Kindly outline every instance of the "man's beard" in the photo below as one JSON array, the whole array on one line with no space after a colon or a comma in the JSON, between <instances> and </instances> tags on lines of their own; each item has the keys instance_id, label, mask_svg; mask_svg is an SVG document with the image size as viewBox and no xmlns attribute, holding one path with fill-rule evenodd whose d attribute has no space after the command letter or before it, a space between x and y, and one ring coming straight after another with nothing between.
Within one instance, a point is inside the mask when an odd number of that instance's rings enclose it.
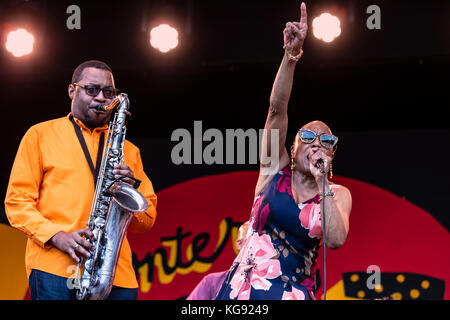
<instances>
[{"instance_id":1,"label":"man's beard","mask_svg":"<svg viewBox=\"0 0 450 320\"><path fill-rule=\"evenodd\" d=\"M110 116L110 114L105 114L105 117L100 118L92 117L88 112L82 122L83 122L85 126L91 129L98 128L96 127L101 127L108 123Z\"/></svg>"}]
</instances>

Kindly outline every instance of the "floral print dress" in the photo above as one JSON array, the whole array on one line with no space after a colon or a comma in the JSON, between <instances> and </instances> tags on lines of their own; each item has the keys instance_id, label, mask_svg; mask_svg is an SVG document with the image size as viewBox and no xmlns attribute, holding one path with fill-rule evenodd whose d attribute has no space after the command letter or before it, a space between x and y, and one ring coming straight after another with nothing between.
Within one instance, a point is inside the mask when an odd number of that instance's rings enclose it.
<instances>
[{"instance_id":1,"label":"floral print dress","mask_svg":"<svg viewBox=\"0 0 450 320\"><path fill-rule=\"evenodd\" d=\"M315 299L315 263L321 243L322 230L319 195L299 205L298 206L293 198L291 188L291 172L288 167L276 174L267 187L259 196L255 198L250 219L250 225L242 248L232 265L215 299L225 300L234 299L243 300L247 299L280 300L298 300ZM332 190L338 186L331 185Z\"/></svg>"}]
</instances>

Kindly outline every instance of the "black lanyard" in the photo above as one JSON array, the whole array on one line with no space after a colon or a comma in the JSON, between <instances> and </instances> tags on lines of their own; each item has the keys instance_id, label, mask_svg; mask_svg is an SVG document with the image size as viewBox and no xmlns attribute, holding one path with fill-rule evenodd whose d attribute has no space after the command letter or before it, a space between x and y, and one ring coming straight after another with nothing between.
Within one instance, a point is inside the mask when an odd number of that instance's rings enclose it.
<instances>
[{"instance_id":1,"label":"black lanyard","mask_svg":"<svg viewBox=\"0 0 450 320\"><path fill-rule=\"evenodd\" d=\"M96 186L97 179L102 159L103 150L104 144L104 132L101 132L98 148L96 164L95 169L90 155L84 138L80 128L76 123L73 118L73 114L70 114L69 118L73 125L78 139L84 153L84 154L94 178L94 186Z\"/></svg>"}]
</instances>

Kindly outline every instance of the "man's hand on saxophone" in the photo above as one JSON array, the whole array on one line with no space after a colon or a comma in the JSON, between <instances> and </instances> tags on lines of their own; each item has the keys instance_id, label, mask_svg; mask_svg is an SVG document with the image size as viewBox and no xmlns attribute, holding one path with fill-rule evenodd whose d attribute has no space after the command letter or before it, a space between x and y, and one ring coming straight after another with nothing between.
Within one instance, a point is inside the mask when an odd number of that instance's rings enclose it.
<instances>
[{"instance_id":1,"label":"man's hand on saxophone","mask_svg":"<svg viewBox=\"0 0 450 320\"><path fill-rule=\"evenodd\" d=\"M87 228L71 232L67 232L61 231L55 234L48 242L48 244L53 246L61 251L66 253L71 257L79 264L80 256L86 258L90 256L89 251L94 250L95 246L85 239L88 238L92 241L94 240L94 236L92 232ZM85 236L86 238L82 237Z\"/></svg>"},{"instance_id":2,"label":"man's hand on saxophone","mask_svg":"<svg viewBox=\"0 0 450 320\"><path fill-rule=\"evenodd\" d=\"M124 176L134 178L134 173L129 166L128 166L124 164L118 164L114 166L113 174L114 174L116 179L117 179ZM131 185L132 185L136 182L133 180L128 178L124 178L121 180Z\"/></svg>"}]
</instances>

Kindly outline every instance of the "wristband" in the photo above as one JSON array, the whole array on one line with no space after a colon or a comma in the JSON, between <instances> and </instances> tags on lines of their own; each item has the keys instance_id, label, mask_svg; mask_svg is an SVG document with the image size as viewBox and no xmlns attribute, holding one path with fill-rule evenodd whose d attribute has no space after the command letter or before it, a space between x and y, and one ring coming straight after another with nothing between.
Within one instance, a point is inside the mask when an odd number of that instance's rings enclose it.
<instances>
[{"instance_id":1,"label":"wristband","mask_svg":"<svg viewBox=\"0 0 450 320\"><path fill-rule=\"evenodd\" d=\"M332 197L336 196L335 195L334 191L330 188L329 191L325 192L324 196L321 192L320 194L321 198L320 200L321 200L326 197L328 196Z\"/></svg>"},{"instance_id":2,"label":"wristband","mask_svg":"<svg viewBox=\"0 0 450 320\"><path fill-rule=\"evenodd\" d=\"M289 62L298 62L300 58L301 58L303 54L303 50L301 48L300 51L298 55L294 56L288 53L289 57Z\"/></svg>"}]
</instances>

